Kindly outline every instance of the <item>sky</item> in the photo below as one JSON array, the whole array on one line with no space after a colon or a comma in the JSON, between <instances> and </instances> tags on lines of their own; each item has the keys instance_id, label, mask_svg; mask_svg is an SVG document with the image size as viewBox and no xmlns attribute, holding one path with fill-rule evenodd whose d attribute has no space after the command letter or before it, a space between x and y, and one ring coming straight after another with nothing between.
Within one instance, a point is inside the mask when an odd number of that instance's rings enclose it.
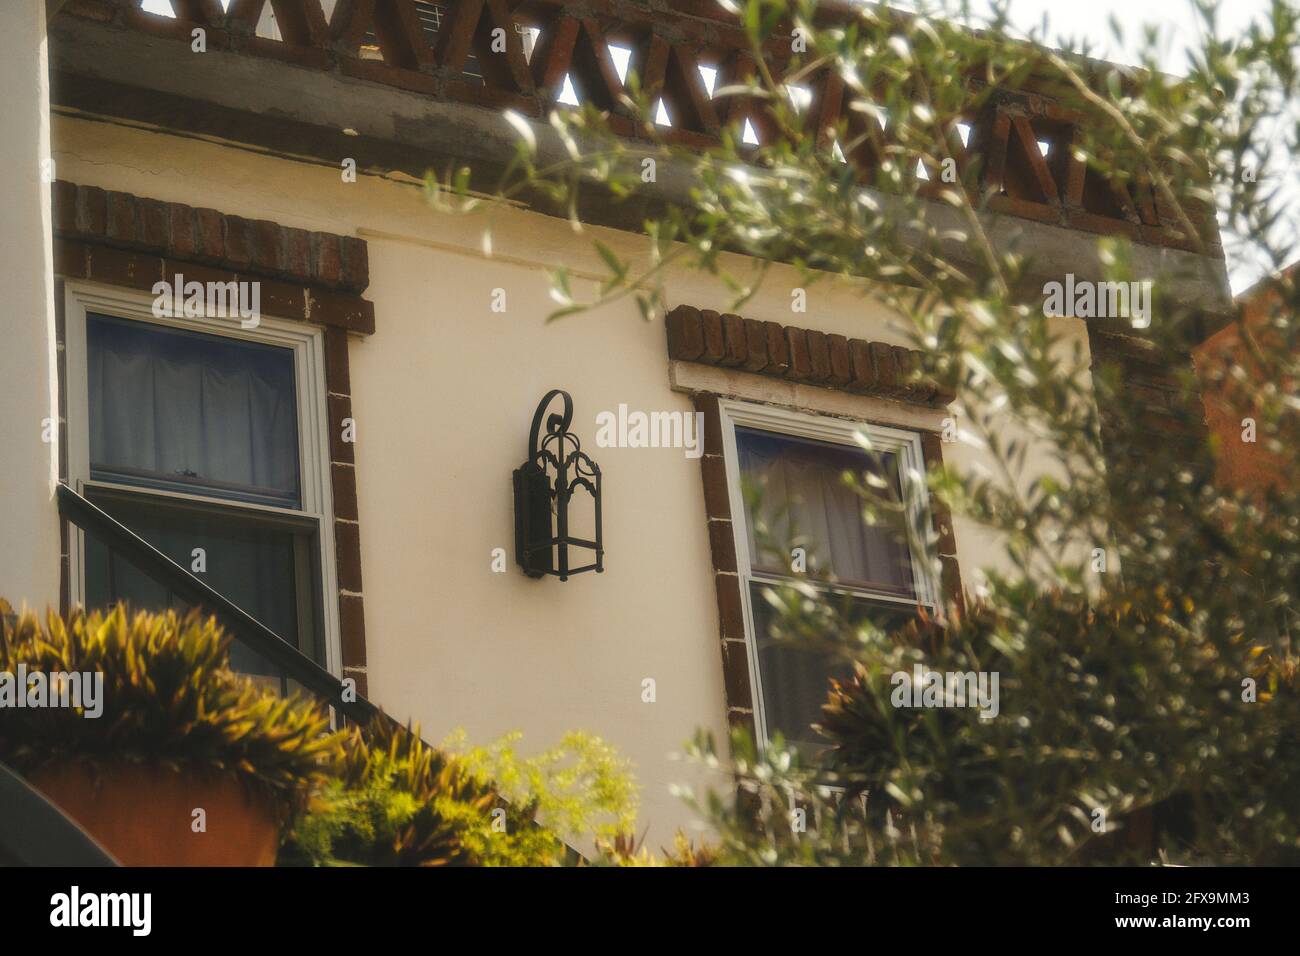
<instances>
[{"instance_id":1,"label":"sky","mask_svg":"<svg viewBox=\"0 0 1300 956\"><path fill-rule=\"evenodd\" d=\"M1009 11L1013 24L1024 31L1041 26L1044 16L1048 19L1047 37L1052 38L1067 36L1085 37L1098 45L1097 54L1101 58L1123 63L1136 63L1135 52L1141 26L1156 23L1160 28L1164 70L1178 74L1185 59L1183 52L1189 43L1199 42L1201 30L1190 3L1185 0L1013 0ZM1267 8L1268 0L1223 0L1220 14L1221 32L1236 33L1255 16ZM1124 44L1116 44L1108 26L1111 15L1117 18L1126 35ZM988 6L976 0L973 6L987 10Z\"/></svg>"},{"instance_id":2,"label":"sky","mask_svg":"<svg viewBox=\"0 0 1300 956\"><path fill-rule=\"evenodd\" d=\"M1142 29L1147 23L1159 26L1158 47L1163 71L1173 74L1184 73L1187 45L1198 45L1202 38L1201 24L1188 0L1013 0L1010 10L1011 23L1024 33L1036 28L1053 46L1063 37L1087 38L1093 43L1093 56L1119 63L1136 63ZM1300 259L1300 157L1287 157L1286 168L1275 171L1283 181L1282 192L1291 211L1279 234L1287 237L1292 248L1291 262ZM1231 236L1225 236L1225 251L1233 293L1242 292L1263 276L1264 269ZM1251 20L1262 16L1269 6L1269 0L1222 0L1219 18L1221 36L1239 34ZM1114 15L1124 31L1124 43L1117 43L1112 34L1108 22ZM1290 115L1300 121L1300 103L1290 103ZM972 5L987 15L988 7L975 0ZM1046 32L1040 30L1045 15L1049 23Z\"/></svg>"}]
</instances>

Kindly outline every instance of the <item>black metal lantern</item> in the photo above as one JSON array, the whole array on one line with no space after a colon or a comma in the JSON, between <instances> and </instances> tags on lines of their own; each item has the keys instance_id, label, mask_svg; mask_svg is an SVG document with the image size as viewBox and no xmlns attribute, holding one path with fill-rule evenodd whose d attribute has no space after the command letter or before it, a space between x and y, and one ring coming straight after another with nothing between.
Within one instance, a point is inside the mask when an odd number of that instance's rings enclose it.
<instances>
[{"instance_id":1,"label":"black metal lantern","mask_svg":"<svg viewBox=\"0 0 1300 956\"><path fill-rule=\"evenodd\" d=\"M601 497L601 476L599 467L580 447L578 439L568 431L573 410L571 397L564 390L552 389L539 403L531 425L528 459L513 473L515 508L515 544L517 561L527 575L536 579L550 573L565 581L569 576L588 571L603 572ZM574 537L569 534L569 507L578 488L584 488L592 496L594 508L594 541ZM594 551L594 563L574 568L570 566L570 547ZM563 399L563 413L546 417L545 435L541 434L543 416L555 397Z\"/></svg>"}]
</instances>

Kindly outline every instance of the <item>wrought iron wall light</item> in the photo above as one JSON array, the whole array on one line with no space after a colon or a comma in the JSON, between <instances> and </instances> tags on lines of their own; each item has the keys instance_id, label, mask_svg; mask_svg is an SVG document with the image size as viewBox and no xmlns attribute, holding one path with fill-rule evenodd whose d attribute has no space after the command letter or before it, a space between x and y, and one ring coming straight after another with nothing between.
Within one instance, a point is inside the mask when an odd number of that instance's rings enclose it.
<instances>
[{"instance_id":1,"label":"wrought iron wall light","mask_svg":"<svg viewBox=\"0 0 1300 956\"><path fill-rule=\"evenodd\" d=\"M515 510L515 538L516 560L528 576L538 578L551 573L564 581L573 575L588 571L603 572L601 493L601 475L599 467L581 448L578 440L569 430L573 409L571 397L564 390L552 389L542 400L536 410L531 427L528 458L513 474ZM591 494L594 510L594 541L573 537L569 531L570 507L576 491L581 488ZM594 563L571 567L570 548L583 549L594 552ZM563 400L563 414L552 413L545 419L545 435L540 431L546 411L557 397Z\"/></svg>"}]
</instances>

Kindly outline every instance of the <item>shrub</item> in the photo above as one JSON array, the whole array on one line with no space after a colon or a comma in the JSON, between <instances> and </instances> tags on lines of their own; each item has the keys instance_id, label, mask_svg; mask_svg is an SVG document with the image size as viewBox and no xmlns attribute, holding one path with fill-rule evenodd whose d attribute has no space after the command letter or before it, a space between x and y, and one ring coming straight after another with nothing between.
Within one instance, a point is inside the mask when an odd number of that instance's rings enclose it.
<instances>
[{"instance_id":1,"label":"shrub","mask_svg":"<svg viewBox=\"0 0 1300 956\"><path fill-rule=\"evenodd\" d=\"M464 837L467 829L490 824L490 813L497 801L494 794L461 766L422 742L417 728L404 730L379 717L363 731L355 726L348 731L329 778L288 836L279 860L290 865L396 865L419 866L466 865L479 861Z\"/></svg>"},{"instance_id":2,"label":"shrub","mask_svg":"<svg viewBox=\"0 0 1300 956\"><path fill-rule=\"evenodd\" d=\"M619 756L616 750L598 737L579 731L566 732L557 746L531 757L521 757L516 747L523 734L514 731L489 746L465 749L463 734L458 732L445 743L482 779L491 779L499 792L526 816L541 823L547 830L571 841L608 841L628 831L635 824L638 800L629 762Z\"/></svg>"},{"instance_id":3,"label":"shrub","mask_svg":"<svg viewBox=\"0 0 1300 956\"><path fill-rule=\"evenodd\" d=\"M22 665L29 673L84 672L103 674L102 714L86 719L79 709L42 707L5 710L0 726L0 759L27 774L47 764L78 760L99 769L123 762L189 771L231 774L268 794L282 810L299 808L322 778L321 761L338 750L324 711L297 695L281 697L228 668L229 642L214 619L191 612L182 617L173 612L130 614L119 605L107 613L74 613L66 621L51 611L42 626L34 614L26 613L11 626L0 621L0 671L16 674Z\"/></svg>"},{"instance_id":4,"label":"shrub","mask_svg":"<svg viewBox=\"0 0 1300 956\"><path fill-rule=\"evenodd\" d=\"M627 825L635 816L635 794L625 764L605 742L581 733L567 734L559 746L533 758L520 758L514 747L520 735L513 734L486 748L472 748L462 754L446 753L424 744L417 729L403 730L382 719L363 730L353 728L347 737L334 774L289 835L280 861L298 865L515 866L549 866L577 862L578 858L563 840L612 834L614 827ZM452 747L464 746L459 734L451 742Z\"/></svg>"},{"instance_id":5,"label":"shrub","mask_svg":"<svg viewBox=\"0 0 1300 956\"><path fill-rule=\"evenodd\" d=\"M878 639L859 655L851 678L832 685L821 728L830 745L818 767L804 767L777 742L760 756L746 740L736 746L744 798L733 805L716 797L704 809L722 831L726 862L961 864L1294 864L1300 860L1300 685L1294 656L1225 628L1186 599L1160 595L1146 607L1025 587L996 606L980 605L942 625L926 618ZM896 674L912 675L918 663L925 671L999 673L997 719L982 719L978 706L896 707ZM791 824L795 810L802 811L807 830ZM702 740L696 751L707 756L712 747Z\"/></svg>"},{"instance_id":6,"label":"shrub","mask_svg":"<svg viewBox=\"0 0 1300 956\"><path fill-rule=\"evenodd\" d=\"M1238 633L1226 633L1190 602L1159 594L1145 607L1049 592L1028 594L997 609L981 606L944 628L925 621L896 634L896 651L857 666L854 678L832 690L822 727L832 743L828 764L851 791L871 790L876 815L891 810L914 823L940 860L963 863L1149 862L1160 854L1182 862L1271 863L1300 861L1300 699L1293 660ZM1000 671L1000 715L983 720L975 708L906 709L892 706L890 674L919 662L932 671Z\"/></svg>"}]
</instances>

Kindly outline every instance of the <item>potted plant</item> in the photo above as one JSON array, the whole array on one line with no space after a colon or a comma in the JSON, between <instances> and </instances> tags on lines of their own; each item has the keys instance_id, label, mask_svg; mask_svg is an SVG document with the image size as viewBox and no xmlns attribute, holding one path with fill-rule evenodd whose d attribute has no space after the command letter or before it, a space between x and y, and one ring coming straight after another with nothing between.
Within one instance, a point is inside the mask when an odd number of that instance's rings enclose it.
<instances>
[{"instance_id":1,"label":"potted plant","mask_svg":"<svg viewBox=\"0 0 1300 956\"><path fill-rule=\"evenodd\" d=\"M17 769L126 865L273 865L281 829L322 781L322 765L337 758L340 742L322 709L296 695L284 698L229 670L227 638L213 619L190 613L129 613L121 605L106 613L75 613L66 620L50 612L43 627L33 613L0 624L0 760Z\"/></svg>"}]
</instances>

